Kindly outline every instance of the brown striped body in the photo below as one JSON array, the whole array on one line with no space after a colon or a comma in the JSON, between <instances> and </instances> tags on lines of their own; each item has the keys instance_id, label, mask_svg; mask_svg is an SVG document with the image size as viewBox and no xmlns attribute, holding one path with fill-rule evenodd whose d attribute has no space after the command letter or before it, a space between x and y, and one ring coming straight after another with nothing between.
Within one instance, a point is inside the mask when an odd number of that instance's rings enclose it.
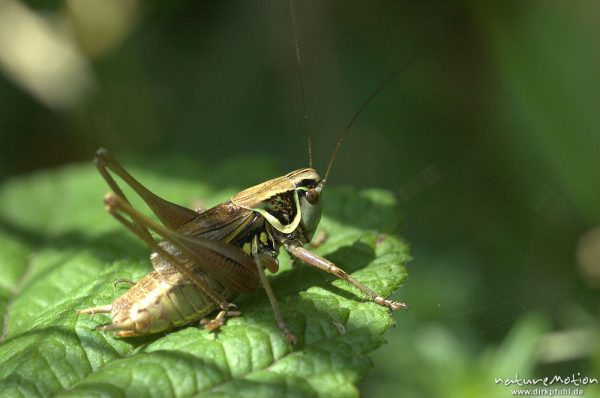
<instances>
[{"instance_id":1,"label":"brown striped body","mask_svg":"<svg viewBox=\"0 0 600 398\"><path fill-rule=\"evenodd\" d=\"M286 231L292 226L291 232L284 235L289 239L296 238L304 241L303 228L299 227L300 221L299 217L284 219L287 224L283 225L281 220L275 218L275 210L285 213L293 213L289 209L281 207L287 205L297 212L299 199L295 190L297 183L318 176L313 169L301 169L279 178L271 180L241 192L228 201L202 212L186 223L178 227L175 231L190 238L224 242L242 249L247 256L259 256L262 266L275 273L278 269L278 255L282 240L281 231L273 227L274 223ZM154 252L150 256L154 271L144 277L110 305L82 310L81 313L111 312L112 324L101 326L101 330L114 330L120 338L161 332L199 321L219 308L218 303L213 300L198 286L158 253ZM208 285L211 289L229 302L238 292L255 290L259 285L256 270L240 267L238 263L219 262L218 258L206 260L211 272L207 272L207 265L192 261L170 242L164 241L158 245L177 259L180 264ZM250 206L254 197L255 209Z\"/></svg>"},{"instance_id":2,"label":"brown striped body","mask_svg":"<svg viewBox=\"0 0 600 398\"><path fill-rule=\"evenodd\" d=\"M230 200L201 212L186 211L190 216L188 220L172 229L174 235L159 243L146 240L149 244L154 244L154 249L150 257L154 270L143 278L110 304L78 311L85 314L110 313L113 323L100 326L99 330L114 331L121 337L137 336L162 332L201 320L214 311L228 312L222 303L231 303L231 299L240 292L252 291L260 286L256 264L274 273L279 269L277 257L284 242L291 241L306 243L310 240L320 217L320 208L318 202L308 205L305 192L316 187L320 180L315 170L307 168L297 170L240 192ZM149 221L121 202L121 209L146 227L157 229ZM315 207L318 213L312 213L308 207ZM108 207L110 212L115 203L109 202ZM221 297L221 305L213 297ZM129 228L139 234L135 226ZM182 273L182 267L189 275ZM207 290L214 294L210 296Z\"/></svg>"}]
</instances>

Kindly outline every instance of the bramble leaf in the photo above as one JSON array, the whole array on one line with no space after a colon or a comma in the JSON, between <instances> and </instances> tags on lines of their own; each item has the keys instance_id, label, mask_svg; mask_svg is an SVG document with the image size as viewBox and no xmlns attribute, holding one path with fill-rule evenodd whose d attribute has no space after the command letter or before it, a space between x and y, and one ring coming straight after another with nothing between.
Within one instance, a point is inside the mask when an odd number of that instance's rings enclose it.
<instances>
[{"instance_id":1,"label":"bramble leaf","mask_svg":"<svg viewBox=\"0 0 600 398\"><path fill-rule=\"evenodd\" d=\"M4 396L136 396L180 397L185 396L358 396L356 384L372 364L367 354L384 342L382 335L394 323L388 310L365 300L360 292L332 276L299 264L292 265L287 255L281 253L281 272L271 277L273 288L280 300L286 321L301 342L295 347L290 346L275 324L273 314L264 292L258 291L234 299L243 316L230 319L217 335L193 325L163 334L131 339L119 339L109 333L96 331L94 326L111 321L107 315L77 316L76 309L109 303L125 291L112 286L117 278L138 279L151 271L147 249L103 210L102 197L108 189L92 166L74 166L6 181L0 189L0 388ZM392 195L384 191L372 190L358 192L349 188L328 188L325 194L325 212L321 227L328 232L329 239L315 251L337 263L362 282L383 295L389 295L399 287L406 277L407 246L393 234L398 230L399 214ZM203 183L201 170L197 181L168 177L135 169L134 174L150 188L170 200L189 206L199 197L207 204L217 204L236 192L229 187ZM134 206L147 212L140 200L132 200ZM254 169L250 161L244 170ZM233 175L228 183L236 186Z\"/></svg>"}]
</instances>

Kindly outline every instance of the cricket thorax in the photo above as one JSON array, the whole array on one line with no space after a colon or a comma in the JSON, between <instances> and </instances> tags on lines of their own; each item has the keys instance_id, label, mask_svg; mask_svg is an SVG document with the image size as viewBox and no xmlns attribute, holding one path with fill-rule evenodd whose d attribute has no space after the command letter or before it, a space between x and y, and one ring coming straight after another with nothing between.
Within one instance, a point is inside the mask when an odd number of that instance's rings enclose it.
<instances>
[{"instance_id":1,"label":"cricket thorax","mask_svg":"<svg viewBox=\"0 0 600 398\"><path fill-rule=\"evenodd\" d=\"M259 214L263 217L269 225L275 240L281 243L286 240L298 237L303 243L310 241L319 222L321 213L321 208L318 189L321 179L319 175L314 169L306 168L291 172L282 177L273 179L245 190L232 197L231 203Z\"/></svg>"},{"instance_id":2,"label":"cricket thorax","mask_svg":"<svg viewBox=\"0 0 600 398\"><path fill-rule=\"evenodd\" d=\"M261 205L261 209L273 219L272 222L274 222L283 229L290 226L294 226L297 223L299 215L299 209L298 198L295 190L285 191L274 195L267 201Z\"/></svg>"},{"instance_id":3,"label":"cricket thorax","mask_svg":"<svg viewBox=\"0 0 600 398\"><path fill-rule=\"evenodd\" d=\"M261 214L255 213L253 219L244 230L229 242L241 248L247 254L253 257L257 255L261 258L262 264L272 272L277 272L279 264L277 257L282 243L274 233L269 224Z\"/></svg>"}]
</instances>

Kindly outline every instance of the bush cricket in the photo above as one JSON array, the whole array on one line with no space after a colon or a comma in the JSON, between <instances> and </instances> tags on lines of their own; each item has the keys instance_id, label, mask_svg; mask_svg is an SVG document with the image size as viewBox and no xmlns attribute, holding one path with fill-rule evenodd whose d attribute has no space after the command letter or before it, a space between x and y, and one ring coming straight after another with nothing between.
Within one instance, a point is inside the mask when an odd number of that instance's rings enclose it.
<instances>
[{"instance_id":1,"label":"bush cricket","mask_svg":"<svg viewBox=\"0 0 600 398\"><path fill-rule=\"evenodd\" d=\"M373 302L394 310L407 307L404 303L388 300L353 278L330 261L311 252L306 247L311 241L321 218L321 198L335 157L353 122L371 100L400 70L384 81L361 107L343 132L333 152L324 178L312 167L312 151L295 17L294 5L290 0L290 10L299 76L308 146L309 167L300 169L241 191L228 201L204 211L195 211L160 198L146 188L131 175L104 149L98 149L94 163L112 191L103 198L107 211L128 229L146 243L152 252L150 257L154 271L143 278L110 304L79 310L79 314L111 313L112 323L99 326L98 330L113 331L120 337L137 336L165 331L194 322L199 321L209 330L216 330L224 324L226 318L241 314L230 300L238 293L264 288L272 306L277 324L291 344L298 340L286 325L278 302L264 271L277 272L279 265L277 258L281 248L298 260L332 274L358 288ZM161 222L159 223L143 215L133 208L114 178L113 174L117 176L138 194ZM216 310L218 314L211 321L204 318ZM151 231L162 239L159 243L152 237Z\"/></svg>"}]
</instances>

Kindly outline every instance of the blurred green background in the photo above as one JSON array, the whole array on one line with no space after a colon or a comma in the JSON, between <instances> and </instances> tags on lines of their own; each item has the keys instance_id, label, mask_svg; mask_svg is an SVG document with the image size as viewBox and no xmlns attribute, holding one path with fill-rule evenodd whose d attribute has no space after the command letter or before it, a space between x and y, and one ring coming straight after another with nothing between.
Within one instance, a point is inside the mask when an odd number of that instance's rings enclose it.
<instances>
[{"instance_id":1,"label":"blurred green background","mask_svg":"<svg viewBox=\"0 0 600 398\"><path fill-rule=\"evenodd\" d=\"M411 243L414 259L409 265L410 279L396 296L411 304L410 311L396 314L397 327L386 335L390 343L373 356L375 368L360 386L365 396L448 397L510 396L510 387L495 386L495 378L552 376L556 374L600 377L598 294L600 272L600 4L596 1L541 1L296 1L308 107L313 129L316 167L324 169L339 133L376 86L415 54L420 53L359 117L339 155L330 180L332 184L387 188L397 194L404 216L403 236ZM288 5L287 1L193 1L167 2L126 0L0 1L0 180L72 162L90 162L97 147L107 146L122 159L169 174L169 159L187 159L206 166L226 167L231 160L247 157L267 159L277 175L306 165L306 148ZM585 396L600 396L599 388L584 387ZM252 169L239 172L254 177Z\"/></svg>"}]
</instances>

